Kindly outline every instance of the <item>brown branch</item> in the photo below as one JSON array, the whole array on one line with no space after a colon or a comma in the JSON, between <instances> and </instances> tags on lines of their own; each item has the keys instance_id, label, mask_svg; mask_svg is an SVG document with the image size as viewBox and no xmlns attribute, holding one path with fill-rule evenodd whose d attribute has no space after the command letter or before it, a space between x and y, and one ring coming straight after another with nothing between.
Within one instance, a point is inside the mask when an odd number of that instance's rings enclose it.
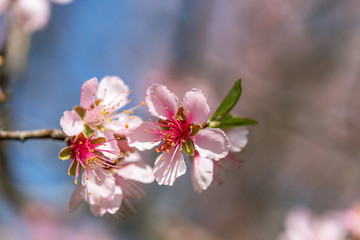
<instances>
[{"instance_id":1,"label":"brown branch","mask_svg":"<svg viewBox=\"0 0 360 240\"><path fill-rule=\"evenodd\" d=\"M17 140L24 141L28 139L49 139L60 140L64 141L67 136L65 134L62 130L56 129L39 129L41 130L20 131L8 131L0 130L0 140Z\"/></svg>"}]
</instances>

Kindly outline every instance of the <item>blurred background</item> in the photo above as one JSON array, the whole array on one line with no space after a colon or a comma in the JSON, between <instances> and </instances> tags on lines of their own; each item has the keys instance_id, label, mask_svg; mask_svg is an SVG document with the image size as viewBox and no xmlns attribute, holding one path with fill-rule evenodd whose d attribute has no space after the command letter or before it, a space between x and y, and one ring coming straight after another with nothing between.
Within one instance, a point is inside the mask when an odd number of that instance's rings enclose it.
<instances>
[{"instance_id":1,"label":"blurred background","mask_svg":"<svg viewBox=\"0 0 360 240\"><path fill-rule=\"evenodd\" d=\"M148 194L137 207L139 213L136 217L129 211L121 222L92 216L85 204L73 214L67 213L67 205L74 187L72 177L67 176L68 163L57 159L58 151L66 145L62 142L49 140L7 141L0 142L0 235L2 239L114 239L175 240L184 238L214 240L252 240L275 239L284 228L284 219L288 210L294 206L303 205L319 213L333 209L346 208L360 199L360 110L360 80L360 2L356 0L335 1L331 0L242 0L234 1L196 0L149 1L143 0L105 1L90 0L75 0L67 5L51 4L51 15L47 26L31 35L12 30L9 15L2 16L3 55L12 57L10 69L1 81L0 128L8 130L26 130L44 128L60 128L59 121L63 113L79 103L81 86L87 80L95 76L100 79L106 75L118 75L131 87L135 104L143 101L147 89L154 81L165 84L180 97L194 86L208 92L210 108L214 110L236 80L242 77L243 93L233 112L239 116L255 119L260 124L249 127L249 143L239 157L244 161L240 168L228 167L228 171L220 176L225 182L220 186L214 182L207 191L200 194L194 193L189 171L177 180L172 188L155 184L143 185ZM145 108L137 113L147 119ZM149 164L153 164L154 156L145 158Z\"/></svg>"}]
</instances>

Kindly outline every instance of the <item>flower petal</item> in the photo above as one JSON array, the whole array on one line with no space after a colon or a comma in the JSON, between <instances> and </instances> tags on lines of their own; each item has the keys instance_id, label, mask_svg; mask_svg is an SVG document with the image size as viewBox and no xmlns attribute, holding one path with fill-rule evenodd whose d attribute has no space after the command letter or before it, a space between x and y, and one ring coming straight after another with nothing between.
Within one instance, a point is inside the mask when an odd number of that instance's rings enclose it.
<instances>
[{"instance_id":1,"label":"flower petal","mask_svg":"<svg viewBox=\"0 0 360 240\"><path fill-rule=\"evenodd\" d=\"M206 190L211 183L213 179L214 164L213 160L206 158L202 157L197 153L195 153L195 156L193 161L192 178L194 189L197 192L202 192L202 190Z\"/></svg>"},{"instance_id":2,"label":"flower petal","mask_svg":"<svg viewBox=\"0 0 360 240\"><path fill-rule=\"evenodd\" d=\"M147 150L152 148L159 144L159 142L154 142L162 138L162 135L159 133L151 133L153 128L155 128L155 130L162 130L158 126L150 122L143 122L141 125L136 128L129 131L127 135L128 143L129 141L129 146L134 147L135 147L141 151Z\"/></svg>"},{"instance_id":3,"label":"flower petal","mask_svg":"<svg viewBox=\"0 0 360 240\"><path fill-rule=\"evenodd\" d=\"M176 95L172 92L168 90L166 86L159 84L153 84L152 86L148 88L147 92L146 103L147 103L150 114L156 117L162 118L165 119L171 119L171 117L176 115L178 108L178 99Z\"/></svg>"},{"instance_id":4,"label":"flower petal","mask_svg":"<svg viewBox=\"0 0 360 240\"><path fill-rule=\"evenodd\" d=\"M130 163L125 165L121 168L115 170L115 174L128 180L133 180L139 182L145 183L149 183L154 182L155 178L152 172L152 168L150 166L143 162L139 161L139 162Z\"/></svg>"},{"instance_id":5,"label":"flower petal","mask_svg":"<svg viewBox=\"0 0 360 240\"><path fill-rule=\"evenodd\" d=\"M237 128L233 128L226 132L226 134L229 140L230 146L229 151L234 152L239 152L244 148L248 141L247 136L249 132L248 131L246 127L239 127Z\"/></svg>"},{"instance_id":6,"label":"flower petal","mask_svg":"<svg viewBox=\"0 0 360 240\"><path fill-rule=\"evenodd\" d=\"M115 140L115 137L112 132L108 131L103 132L99 130L96 130L95 133L95 137L102 137L106 138L106 140L114 140L114 141L111 141L108 142L103 145L100 145L97 149L109 151L117 153L120 153L120 150L116 140L115 142L114 138ZM114 160L118 158L119 157L115 154L107 152L102 152L102 154L108 158Z\"/></svg>"},{"instance_id":7,"label":"flower petal","mask_svg":"<svg viewBox=\"0 0 360 240\"><path fill-rule=\"evenodd\" d=\"M130 93L129 88L123 81L123 80L116 76L106 76L100 81L98 91L96 95L98 99L102 99L102 105L108 105L109 108L113 107L117 109L121 108L122 107L128 103L127 99L129 94Z\"/></svg>"},{"instance_id":8,"label":"flower petal","mask_svg":"<svg viewBox=\"0 0 360 240\"><path fill-rule=\"evenodd\" d=\"M210 109L208 104L207 103L207 95L204 93L199 89L194 88L190 91L187 92L184 96L182 105L184 109L184 113L186 114L187 120L189 123L200 124L205 123L208 119L210 113Z\"/></svg>"},{"instance_id":9,"label":"flower petal","mask_svg":"<svg viewBox=\"0 0 360 240\"><path fill-rule=\"evenodd\" d=\"M143 122L141 118L140 117L131 115L131 116L128 114L122 113L117 115L118 119L110 122L109 121L105 121L103 124L104 128L115 133L116 134L124 134L128 133L129 130L138 126Z\"/></svg>"},{"instance_id":10,"label":"flower petal","mask_svg":"<svg viewBox=\"0 0 360 240\"><path fill-rule=\"evenodd\" d=\"M218 160L227 156L229 147L229 142L227 137L223 131L219 129L211 128L207 128L200 130L192 139L193 141L195 146L195 150L197 150L202 157L205 157L214 160Z\"/></svg>"},{"instance_id":11,"label":"flower petal","mask_svg":"<svg viewBox=\"0 0 360 240\"><path fill-rule=\"evenodd\" d=\"M112 197L104 198L98 203L93 205L90 205L90 211L91 211L93 215L102 217L105 213L114 214L118 211L121 205L123 197L123 193L120 187L116 185Z\"/></svg>"},{"instance_id":12,"label":"flower petal","mask_svg":"<svg viewBox=\"0 0 360 240\"><path fill-rule=\"evenodd\" d=\"M157 157L153 170L154 175L159 185L167 185L172 186L177 177L181 176L182 175L186 172L186 166L182 153L175 148L175 149L171 150L165 157L165 153ZM171 161L172 157L173 159L171 163Z\"/></svg>"},{"instance_id":13,"label":"flower petal","mask_svg":"<svg viewBox=\"0 0 360 240\"><path fill-rule=\"evenodd\" d=\"M104 198L112 198L115 190L115 186L114 177L104 169L102 171L95 169L96 174L101 180L100 182L94 173L90 168L85 168L82 178L82 185L85 185L84 192L84 200L90 204L90 205L94 205L101 204ZM85 178L88 177L88 179Z\"/></svg>"},{"instance_id":14,"label":"flower petal","mask_svg":"<svg viewBox=\"0 0 360 240\"><path fill-rule=\"evenodd\" d=\"M86 81L83 85L81 89L80 104L80 106L86 109L90 107L94 102L95 104L94 98L95 100L95 95L98 89L98 81L96 77Z\"/></svg>"},{"instance_id":15,"label":"flower petal","mask_svg":"<svg viewBox=\"0 0 360 240\"><path fill-rule=\"evenodd\" d=\"M78 185L74 190L70 199L69 206L69 212L74 212L79 206L82 203L83 199L83 193L84 189L83 185Z\"/></svg>"},{"instance_id":16,"label":"flower petal","mask_svg":"<svg viewBox=\"0 0 360 240\"><path fill-rule=\"evenodd\" d=\"M43 29L47 24L49 20L50 16L51 7L50 3L46 0L18 0L13 2L13 12L16 19L21 26L24 30L30 33Z\"/></svg>"},{"instance_id":17,"label":"flower petal","mask_svg":"<svg viewBox=\"0 0 360 240\"><path fill-rule=\"evenodd\" d=\"M79 115L74 111L65 111L61 119L60 120L60 124L64 131L66 135L71 136L77 135L84 130L84 127L83 122Z\"/></svg>"}]
</instances>

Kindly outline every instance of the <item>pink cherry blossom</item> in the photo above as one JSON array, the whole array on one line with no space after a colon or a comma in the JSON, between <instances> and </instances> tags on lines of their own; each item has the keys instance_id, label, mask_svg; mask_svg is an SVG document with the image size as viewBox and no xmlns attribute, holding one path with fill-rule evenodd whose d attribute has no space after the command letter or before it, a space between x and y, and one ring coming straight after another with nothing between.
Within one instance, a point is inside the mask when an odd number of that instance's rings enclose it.
<instances>
[{"instance_id":1,"label":"pink cherry blossom","mask_svg":"<svg viewBox=\"0 0 360 240\"><path fill-rule=\"evenodd\" d=\"M47 24L49 20L51 12L51 2L63 4L69 3L73 0L13 0L15 1L7 0L0 0L0 14L2 14L7 10L11 10L11 12L14 16L15 21L21 26L24 31L31 33L43 29Z\"/></svg>"},{"instance_id":2,"label":"pink cherry blossom","mask_svg":"<svg viewBox=\"0 0 360 240\"><path fill-rule=\"evenodd\" d=\"M77 180L82 167L84 170L86 180L89 176L88 175L92 174L97 177L100 182L102 181L100 177L97 176L97 173L103 171L104 167L112 167L116 160L121 154L115 141L117 139L113 139L106 141L106 138L101 135L101 132L97 132L89 138L86 137L84 133L81 132L80 134L70 140L70 144L69 147L62 149L59 155L60 159L65 160L71 158L72 161L68 169L68 175L70 175L71 169L74 168L75 170L75 186L78 182Z\"/></svg>"},{"instance_id":3,"label":"pink cherry blossom","mask_svg":"<svg viewBox=\"0 0 360 240\"><path fill-rule=\"evenodd\" d=\"M138 125L142 122L140 117L132 115L135 108L126 110L120 114L119 110L131 101L128 98L130 92L129 88L119 77L113 76L106 76L98 83L97 78L92 78L84 83L81 89L80 106L78 106L71 111L65 111L60 123L65 133L70 136L76 135L85 130L85 124L94 130L99 129L117 134L124 134L131 128Z\"/></svg>"},{"instance_id":4,"label":"pink cherry blossom","mask_svg":"<svg viewBox=\"0 0 360 240\"><path fill-rule=\"evenodd\" d=\"M347 211L345 217L345 221L344 219L346 229L349 231L350 235L354 237L354 239L360 239L360 203L354 206L354 207Z\"/></svg>"},{"instance_id":5,"label":"pink cherry blossom","mask_svg":"<svg viewBox=\"0 0 360 240\"><path fill-rule=\"evenodd\" d=\"M222 180L219 175L225 170L224 165L229 164L238 167L242 161L235 157L233 153L240 152L244 148L247 143L247 139L248 131L245 127L238 127L226 131L230 146L228 155L224 158L220 159L219 161L215 161L211 159L203 157L196 151L192 162L192 178L193 186L195 191L201 193L202 191L207 189L214 179L218 184L222 184Z\"/></svg>"},{"instance_id":6,"label":"pink cherry blossom","mask_svg":"<svg viewBox=\"0 0 360 240\"><path fill-rule=\"evenodd\" d=\"M138 200L145 195L145 191L140 188L136 182L149 183L155 181L150 166L141 161L140 155L132 149L131 151L126 152L121 149L121 156L117 158L110 168L105 167L100 171L98 169L87 174L84 171L81 184L77 186L77 187L73 193L69 205L69 209L71 212L76 210L82 201L86 201L90 206L90 209L93 214L97 216L102 216L107 213L112 214L116 214L121 208L122 203L125 203L135 214L136 212L133 201ZM98 181L100 180L97 178L104 179L103 181Z\"/></svg>"},{"instance_id":7,"label":"pink cherry blossom","mask_svg":"<svg viewBox=\"0 0 360 240\"><path fill-rule=\"evenodd\" d=\"M160 144L156 151L161 153L156 159L153 172L159 184L172 185L177 177L183 175L186 171L186 165L181 150L192 156L196 150L202 158L207 158L216 161L224 157L228 154L229 142L223 130L206 127L206 123L210 113L210 109L207 103L207 96L199 89L193 89L185 94L181 106L176 95L168 90L166 86L159 84L153 84L147 91L146 101L150 114L160 119L157 122L151 121L143 123L138 127L129 131L127 136L130 146L136 147L140 150L150 149Z\"/></svg>"},{"instance_id":8,"label":"pink cherry blossom","mask_svg":"<svg viewBox=\"0 0 360 240\"><path fill-rule=\"evenodd\" d=\"M342 219L343 217L342 213L334 212L330 212L325 214L321 216L316 216L311 213L308 209L304 208L293 208L288 214L285 224L285 231L279 236L279 240L346 240L346 232L342 223Z\"/></svg>"}]
</instances>

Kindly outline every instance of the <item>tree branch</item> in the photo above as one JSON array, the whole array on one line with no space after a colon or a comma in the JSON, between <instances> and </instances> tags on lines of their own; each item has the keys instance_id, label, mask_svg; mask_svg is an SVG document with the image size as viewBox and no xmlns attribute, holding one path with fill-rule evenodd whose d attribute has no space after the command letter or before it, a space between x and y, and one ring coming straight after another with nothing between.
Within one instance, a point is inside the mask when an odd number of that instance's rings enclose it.
<instances>
[{"instance_id":1,"label":"tree branch","mask_svg":"<svg viewBox=\"0 0 360 240\"><path fill-rule=\"evenodd\" d=\"M3 140L17 140L24 141L28 139L49 139L60 140L64 141L67 136L65 134L62 130L56 129L39 129L41 130L20 131L8 131L0 130L0 141Z\"/></svg>"}]
</instances>

